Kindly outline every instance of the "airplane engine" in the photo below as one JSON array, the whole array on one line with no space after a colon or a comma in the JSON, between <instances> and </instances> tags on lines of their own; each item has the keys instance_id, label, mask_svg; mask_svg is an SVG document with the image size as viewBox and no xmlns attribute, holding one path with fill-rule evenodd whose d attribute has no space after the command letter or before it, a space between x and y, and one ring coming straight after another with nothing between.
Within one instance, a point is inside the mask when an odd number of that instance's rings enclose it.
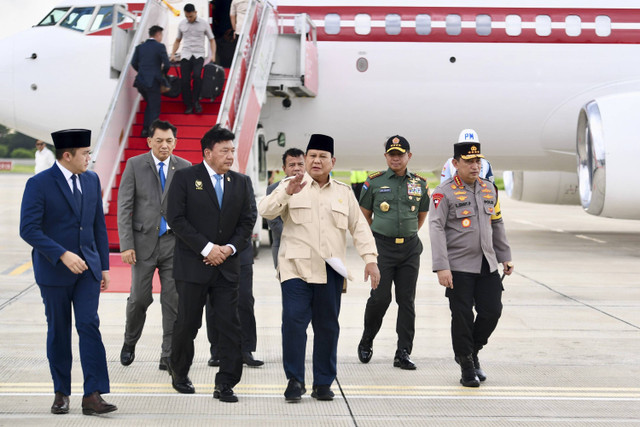
<instances>
[{"instance_id":1,"label":"airplane engine","mask_svg":"<svg viewBox=\"0 0 640 427\"><path fill-rule=\"evenodd\" d=\"M579 204L578 187L578 179L576 173L556 171L505 171L503 174L505 190L509 197L516 200L535 203L556 204L571 204L575 205Z\"/></svg>"},{"instance_id":2,"label":"airplane engine","mask_svg":"<svg viewBox=\"0 0 640 427\"><path fill-rule=\"evenodd\" d=\"M640 143L636 134L640 123L640 91L624 94L607 96L590 101L580 110L577 132L577 144L579 187L580 197L583 208L592 215L626 219L640 219L640 194L639 177L640 169L635 163L640 157Z\"/></svg>"}]
</instances>

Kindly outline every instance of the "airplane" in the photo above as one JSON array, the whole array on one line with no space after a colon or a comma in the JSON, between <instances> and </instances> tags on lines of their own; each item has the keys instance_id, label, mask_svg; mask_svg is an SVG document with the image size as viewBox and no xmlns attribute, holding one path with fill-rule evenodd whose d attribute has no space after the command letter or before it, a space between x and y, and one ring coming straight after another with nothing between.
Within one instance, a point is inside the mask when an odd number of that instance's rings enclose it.
<instances>
[{"instance_id":1,"label":"airplane","mask_svg":"<svg viewBox=\"0 0 640 427\"><path fill-rule=\"evenodd\" d=\"M264 169L277 169L284 148L267 143L273 140L304 148L311 133L324 133L335 137L338 170L382 168L382 146L388 135L403 134L412 143L412 169L438 171L449 156L460 129L473 128L478 132L484 152L495 170L504 170L507 193L518 200L547 203L581 203L587 213L607 217L640 219L640 191L635 188L632 169L623 160L637 157L640 146L632 141L640 108L640 10L637 0L571 0L483 1L460 0L453 2L426 0L387 2L380 0L278 0L274 13L279 38L272 45L273 55L261 63L267 74L258 94L257 108L232 118L223 110L218 120L229 123L238 118L250 129L248 142L240 140L239 170L253 176L259 196L266 183ZM70 18L50 14L37 26L0 43L0 49L13 43L12 58L0 65L0 122L37 138L63 126L99 129L119 71L104 54L108 40L106 32L75 31L62 25ZM257 44L257 19L245 25L246 39L239 45L229 79L234 80L234 67L241 69L248 45ZM102 46L102 57L79 61L78 49L91 43ZM122 26L134 24L144 2L129 1ZM73 0L66 7L96 7L92 16L97 16L99 1ZM292 49L285 36L302 35L304 48ZM73 77L45 82L58 68ZM283 71L302 64L308 66L292 76ZM273 8L267 1L253 1L255 8ZM238 102L238 93L227 90L229 102ZM35 89L30 82L36 74L43 81ZM66 49L72 51L61 60L58 54ZM168 15L169 27L180 21ZM70 33L54 37L54 31ZM42 53L30 47L38 44ZM47 19L57 22L49 27Z\"/></svg>"}]
</instances>

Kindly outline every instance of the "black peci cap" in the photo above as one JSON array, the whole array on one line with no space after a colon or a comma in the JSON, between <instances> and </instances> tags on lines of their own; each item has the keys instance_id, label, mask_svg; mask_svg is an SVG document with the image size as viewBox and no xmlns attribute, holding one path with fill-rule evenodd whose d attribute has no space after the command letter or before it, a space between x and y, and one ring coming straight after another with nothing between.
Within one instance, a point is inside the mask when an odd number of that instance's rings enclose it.
<instances>
[{"instance_id":1,"label":"black peci cap","mask_svg":"<svg viewBox=\"0 0 640 427\"><path fill-rule=\"evenodd\" d=\"M312 134L306 149L307 153L310 149L326 151L330 152L333 158L334 150L334 141L332 137L326 135L320 134Z\"/></svg>"},{"instance_id":2,"label":"black peci cap","mask_svg":"<svg viewBox=\"0 0 640 427\"><path fill-rule=\"evenodd\" d=\"M86 129L68 129L66 130L62 130L51 133L52 139L56 149L65 149L72 148L89 147L91 144L91 131Z\"/></svg>"}]
</instances>

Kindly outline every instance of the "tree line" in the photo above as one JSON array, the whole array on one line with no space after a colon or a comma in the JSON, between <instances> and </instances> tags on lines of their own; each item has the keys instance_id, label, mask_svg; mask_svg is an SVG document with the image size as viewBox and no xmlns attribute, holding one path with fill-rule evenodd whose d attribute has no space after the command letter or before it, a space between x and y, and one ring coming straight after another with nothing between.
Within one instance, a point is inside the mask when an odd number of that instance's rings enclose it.
<instances>
[{"instance_id":1,"label":"tree line","mask_svg":"<svg viewBox=\"0 0 640 427\"><path fill-rule=\"evenodd\" d=\"M35 139L21 133L12 130L0 124L0 158L33 158L35 150Z\"/></svg>"}]
</instances>

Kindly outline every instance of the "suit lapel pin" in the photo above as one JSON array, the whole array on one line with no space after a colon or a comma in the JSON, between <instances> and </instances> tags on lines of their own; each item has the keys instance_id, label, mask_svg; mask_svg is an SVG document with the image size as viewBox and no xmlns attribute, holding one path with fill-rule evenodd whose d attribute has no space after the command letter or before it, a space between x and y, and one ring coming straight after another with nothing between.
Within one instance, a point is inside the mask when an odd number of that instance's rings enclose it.
<instances>
[{"instance_id":1,"label":"suit lapel pin","mask_svg":"<svg viewBox=\"0 0 640 427\"><path fill-rule=\"evenodd\" d=\"M230 177L227 177L227 181L230 182Z\"/></svg>"},{"instance_id":2,"label":"suit lapel pin","mask_svg":"<svg viewBox=\"0 0 640 427\"><path fill-rule=\"evenodd\" d=\"M201 180L196 180L195 183L195 189L198 190L203 190L203 184Z\"/></svg>"}]
</instances>

